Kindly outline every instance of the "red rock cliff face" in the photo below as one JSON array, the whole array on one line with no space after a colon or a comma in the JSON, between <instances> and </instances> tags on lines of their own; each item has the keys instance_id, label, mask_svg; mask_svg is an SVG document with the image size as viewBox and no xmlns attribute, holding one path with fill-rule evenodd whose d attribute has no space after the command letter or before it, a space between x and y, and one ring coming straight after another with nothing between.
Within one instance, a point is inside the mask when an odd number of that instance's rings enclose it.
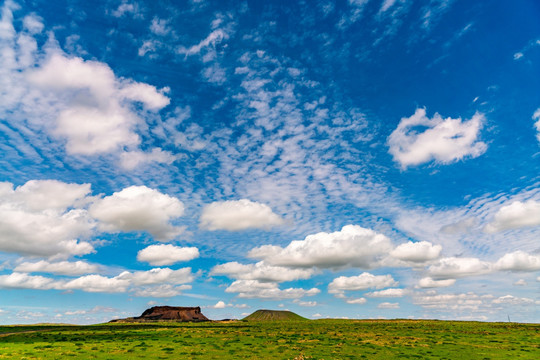
<instances>
[{"instance_id":1,"label":"red rock cliff face","mask_svg":"<svg viewBox=\"0 0 540 360\"><path fill-rule=\"evenodd\" d=\"M149 309L145 310L141 316L134 318L136 320L160 320L183 321L209 321L209 319L201 313L200 307L184 307L162 306L157 306Z\"/></svg>"}]
</instances>

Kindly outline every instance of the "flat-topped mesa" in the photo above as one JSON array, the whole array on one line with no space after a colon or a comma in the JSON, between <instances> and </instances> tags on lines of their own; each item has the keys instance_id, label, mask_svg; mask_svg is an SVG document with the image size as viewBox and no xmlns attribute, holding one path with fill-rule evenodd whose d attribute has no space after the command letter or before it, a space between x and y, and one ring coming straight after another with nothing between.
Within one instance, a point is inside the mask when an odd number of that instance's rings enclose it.
<instances>
[{"instance_id":1,"label":"flat-topped mesa","mask_svg":"<svg viewBox=\"0 0 540 360\"><path fill-rule=\"evenodd\" d=\"M156 306L149 309L145 310L141 316L133 318L136 320L161 320L195 322L200 321L209 321L209 319L201 313L200 307L185 307L163 306Z\"/></svg>"}]
</instances>

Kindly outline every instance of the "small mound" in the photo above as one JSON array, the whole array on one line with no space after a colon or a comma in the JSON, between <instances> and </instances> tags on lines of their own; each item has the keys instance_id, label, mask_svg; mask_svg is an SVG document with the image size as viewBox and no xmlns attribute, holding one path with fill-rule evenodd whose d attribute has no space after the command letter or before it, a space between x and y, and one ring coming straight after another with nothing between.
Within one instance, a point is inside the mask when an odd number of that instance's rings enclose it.
<instances>
[{"instance_id":1,"label":"small mound","mask_svg":"<svg viewBox=\"0 0 540 360\"><path fill-rule=\"evenodd\" d=\"M241 320L248 321L302 321L309 320L297 314L290 311L265 310L264 310L258 310Z\"/></svg>"}]
</instances>

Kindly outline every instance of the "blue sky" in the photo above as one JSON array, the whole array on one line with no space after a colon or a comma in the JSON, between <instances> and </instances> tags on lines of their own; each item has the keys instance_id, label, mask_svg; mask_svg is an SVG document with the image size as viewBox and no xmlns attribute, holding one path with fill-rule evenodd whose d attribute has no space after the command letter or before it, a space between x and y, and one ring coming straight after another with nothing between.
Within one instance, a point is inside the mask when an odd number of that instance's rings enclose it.
<instances>
[{"instance_id":1,"label":"blue sky","mask_svg":"<svg viewBox=\"0 0 540 360\"><path fill-rule=\"evenodd\" d=\"M540 84L540 4L535 2L439 0L262 1L5 1L1 3L0 41L0 324L47 322L98 323L117 317L135 316L151 305L201 306L208 318L239 318L259 308L288 309L310 318L423 318L539 322L540 244Z\"/></svg>"}]
</instances>

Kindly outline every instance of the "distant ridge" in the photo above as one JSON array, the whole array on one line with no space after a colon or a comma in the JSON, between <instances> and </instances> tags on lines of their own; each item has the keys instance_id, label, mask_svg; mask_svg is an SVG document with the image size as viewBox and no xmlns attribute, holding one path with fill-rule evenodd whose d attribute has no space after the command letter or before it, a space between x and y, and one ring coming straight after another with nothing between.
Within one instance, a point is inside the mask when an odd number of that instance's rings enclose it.
<instances>
[{"instance_id":1,"label":"distant ridge","mask_svg":"<svg viewBox=\"0 0 540 360\"><path fill-rule=\"evenodd\" d=\"M248 321L305 321L309 319L307 319L293 312L289 311L285 311L271 310L262 309L256 311L250 315L241 320Z\"/></svg>"}]
</instances>

